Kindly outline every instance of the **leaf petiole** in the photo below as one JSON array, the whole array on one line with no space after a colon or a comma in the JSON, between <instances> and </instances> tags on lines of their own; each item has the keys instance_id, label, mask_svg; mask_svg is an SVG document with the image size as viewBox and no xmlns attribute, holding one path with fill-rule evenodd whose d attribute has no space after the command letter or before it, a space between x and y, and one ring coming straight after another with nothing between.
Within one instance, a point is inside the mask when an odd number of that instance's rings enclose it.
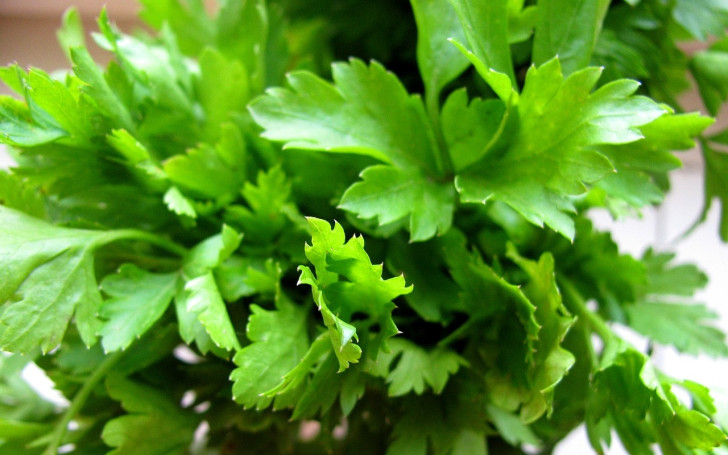
<instances>
[{"instance_id":1,"label":"leaf petiole","mask_svg":"<svg viewBox=\"0 0 728 455\"><path fill-rule=\"evenodd\" d=\"M586 303L573 284L567 279L560 277L558 279L559 286L564 295L564 303L567 307L569 311L584 319L594 332L596 332L605 343L615 338L615 334L602 318L597 314L587 308Z\"/></svg>"},{"instance_id":2,"label":"leaf petiole","mask_svg":"<svg viewBox=\"0 0 728 455\"><path fill-rule=\"evenodd\" d=\"M90 394L96 386L106 375L113 366L122 358L126 351L118 351L108 356L104 360L87 380L79 391L74 397L61 419L56 425L52 435L51 441L46 449L42 455L56 455L59 447L61 446L70 422L80 411L83 407Z\"/></svg>"},{"instance_id":3,"label":"leaf petiole","mask_svg":"<svg viewBox=\"0 0 728 455\"><path fill-rule=\"evenodd\" d=\"M176 243L155 234L136 229L120 229L106 232L97 239L97 246L108 244L116 241L127 240L135 240L144 241L159 247L177 255L183 258L187 253L187 249Z\"/></svg>"}]
</instances>

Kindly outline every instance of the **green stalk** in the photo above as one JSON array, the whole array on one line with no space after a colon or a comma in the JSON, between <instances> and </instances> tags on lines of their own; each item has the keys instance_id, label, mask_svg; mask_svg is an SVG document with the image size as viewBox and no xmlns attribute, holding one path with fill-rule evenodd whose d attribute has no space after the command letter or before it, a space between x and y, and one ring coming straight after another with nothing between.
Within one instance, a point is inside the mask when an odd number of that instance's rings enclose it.
<instances>
[{"instance_id":1,"label":"green stalk","mask_svg":"<svg viewBox=\"0 0 728 455\"><path fill-rule=\"evenodd\" d=\"M160 236L144 231L136 229L121 229L117 230L109 231L100 237L98 242L99 246L121 240L135 240L144 241L159 247L177 255L183 258L187 253L187 249L182 246Z\"/></svg>"},{"instance_id":2,"label":"green stalk","mask_svg":"<svg viewBox=\"0 0 728 455\"><path fill-rule=\"evenodd\" d=\"M570 311L587 322L591 329L599 335L603 339L605 343L614 338L615 336L612 330L600 316L588 309L584 300L572 283L567 279L560 276L558 280L559 286L565 295L564 303Z\"/></svg>"},{"instance_id":3,"label":"green stalk","mask_svg":"<svg viewBox=\"0 0 728 455\"><path fill-rule=\"evenodd\" d=\"M425 105L435 137L437 150L435 152L436 163L443 176L447 176L453 172L453 166L449 156L442 130L440 120L439 91L435 90L431 87L425 87Z\"/></svg>"},{"instance_id":4,"label":"green stalk","mask_svg":"<svg viewBox=\"0 0 728 455\"><path fill-rule=\"evenodd\" d=\"M105 377L108 372L124 355L125 351L119 351L106 357L100 365L86 381L82 387L74 397L68 409L66 410L61 419L56 425L50 443L42 455L56 455L59 447L60 447L67 432L70 421L80 412L87 400L90 394L99 382Z\"/></svg>"}]
</instances>

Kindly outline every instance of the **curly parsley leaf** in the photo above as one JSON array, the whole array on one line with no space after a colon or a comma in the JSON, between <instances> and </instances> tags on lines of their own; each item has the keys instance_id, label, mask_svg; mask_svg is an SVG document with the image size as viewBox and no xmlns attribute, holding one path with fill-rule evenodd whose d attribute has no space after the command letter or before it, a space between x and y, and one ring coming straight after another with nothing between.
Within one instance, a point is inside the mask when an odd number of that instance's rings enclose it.
<instances>
[{"instance_id":1,"label":"curly parsley leaf","mask_svg":"<svg viewBox=\"0 0 728 455\"><path fill-rule=\"evenodd\" d=\"M406 287L403 276L391 278L384 281L381 277L383 269L381 265L373 266L364 248L363 237L354 237L345 243L343 228L336 222L332 229L328 222L313 218L308 218L312 239L311 245L307 245L305 250L307 258L314 266L316 275L306 266L299 266L301 274L299 282L311 285L314 299L327 327L335 354L339 360L340 371L345 370L350 362L357 362L361 354L361 349L355 342L358 337L356 327L347 321L355 312L363 313L378 330L373 341L369 342L371 358L376 358L380 349L387 350L386 340L399 332L391 316L394 305L391 301L396 297L411 292L412 287Z\"/></svg>"},{"instance_id":2,"label":"curly parsley leaf","mask_svg":"<svg viewBox=\"0 0 728 455\"><path fill-rule=\"evenodd\" d=\"M561 345L575 319L564 306L555 278L553 256L549 253L545 253L536 261L528 260L520 256L513 246L509 245L507 256L517 264L528 276L529 280L523 288L524 293L536 308L534 317L539 325L538 340L533 344L534 357L528 373L531 388L543 395L543 405L549 414L553 411L553 392L556 386L564 377L575 363L575 356L565 349ZM531 415L521 412L525 421L530 421L539 414ZM537 409L535 400L526 405L533 411Z\"/></svg>"}]
</instances>

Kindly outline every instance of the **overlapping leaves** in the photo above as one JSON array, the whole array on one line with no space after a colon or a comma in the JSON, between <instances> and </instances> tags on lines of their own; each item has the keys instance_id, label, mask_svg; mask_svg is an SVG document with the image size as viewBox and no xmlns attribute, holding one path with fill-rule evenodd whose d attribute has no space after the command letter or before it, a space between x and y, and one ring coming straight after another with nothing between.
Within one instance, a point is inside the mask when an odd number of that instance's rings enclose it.
<instances>
[{"instance_id":1,"label":"overlapping leaves","mask_svg":"<svg viewBox=\"0 0 728 455\"><path fill-rule=\"evenodd\" d=\"M613 166L606 157L591 148L600 144L622 144L638 140L643 136L638 128L665 114L665 110L646 98L633 95L639 84L624 80L608 84L591 93L601 72L594 68L581 70L564 79L557 59L529 70L522 95L507 102L474 100L470 105L462 91L443 107L442 124L450 161L458 174L454 181L463 202L505 201L535 225L545 223L568 237L573 237L573 223L566 212L575 210L570 195L584 193L586 182L595 182L613 171ZM436 129L428 122L420 99L407 95L393 76L375 62L368 67L356 60L346 64L335 64L333 85L307 73L295 73L289 76L290 89L273 89L251 106L255 119L266 129L264 135L273 140L285 141L287 147L367 154L387 164L367 168L362 174L362 181L354 184L342 196L340 206L364 218L376 217L380 224L388 224L407 217L412 240L426 240L437 232L444 233L451 224L454 196L452 183L442 179L442 171L451 164L443 162L441 146L432 139Z\"/></svg>"}]
</instances>

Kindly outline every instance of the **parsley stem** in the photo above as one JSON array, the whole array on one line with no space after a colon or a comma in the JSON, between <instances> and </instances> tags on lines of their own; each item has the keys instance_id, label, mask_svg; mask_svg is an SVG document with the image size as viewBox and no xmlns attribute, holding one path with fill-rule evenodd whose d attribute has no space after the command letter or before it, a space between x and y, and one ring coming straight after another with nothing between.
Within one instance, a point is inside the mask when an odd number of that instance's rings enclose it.
<instances>
[{"instance_id":1,"label":"parsley stem","mask_svg":"<svg viewBox=\"0 0 728 455\"><path fill-rule=\"evenodd\" d=\"M135 229L121 229L117 230L109 231L100 240L100 244L106 244L121 240L138 240L147 242L156 246L160 247L181 257L184 257L187 253L187 249L180 245L155 234L141 230Z\"/></svg>"},{"instance_id":2,"label":"parsley stem","mask_svg":"<svg viewBox=\"0 0 728 455\"><path fill-rule=\"evenodd\" d=\"M435 137L436 143L435 158L438 169L443 175L447 175L453 172L453 166L449 156L447 146L443 135L440 118L439 91L432 87L426 87L425 100L426 109L430 119Z\"/></svg>"},{"instance_id":3,"label":"parsley stem","mask_svg":"<svg viewBox=\"0 0 728 455\"><path fill-rule=\"evenodd\" d=\"M592 311L587 308L585 301L573 284L566 278L560 277L558 280L559 286L564 293L565 298L564 303L571 312L584 319L592 329L595 332L606 342L610 340L615 336L613 332L603 319Z\"/></svg>"},{"instance_id":4,"label":"parsley stem","mask_svg":"<svg viewBox=\"0 0 728 455\"><path fill-rule=\"evenodd\" d=\"M69 407L62 416L61 420L57 423L53 433L51 441L42 455L56 455L59 447L60 447L66 434L70 422L80 411L86 402L90 394L100 381L105 377L107 373L124 355L125 351L118 351L106 357L89 378L85 382L81 389L75 395Z\"/></svg>"}]
</instances>

